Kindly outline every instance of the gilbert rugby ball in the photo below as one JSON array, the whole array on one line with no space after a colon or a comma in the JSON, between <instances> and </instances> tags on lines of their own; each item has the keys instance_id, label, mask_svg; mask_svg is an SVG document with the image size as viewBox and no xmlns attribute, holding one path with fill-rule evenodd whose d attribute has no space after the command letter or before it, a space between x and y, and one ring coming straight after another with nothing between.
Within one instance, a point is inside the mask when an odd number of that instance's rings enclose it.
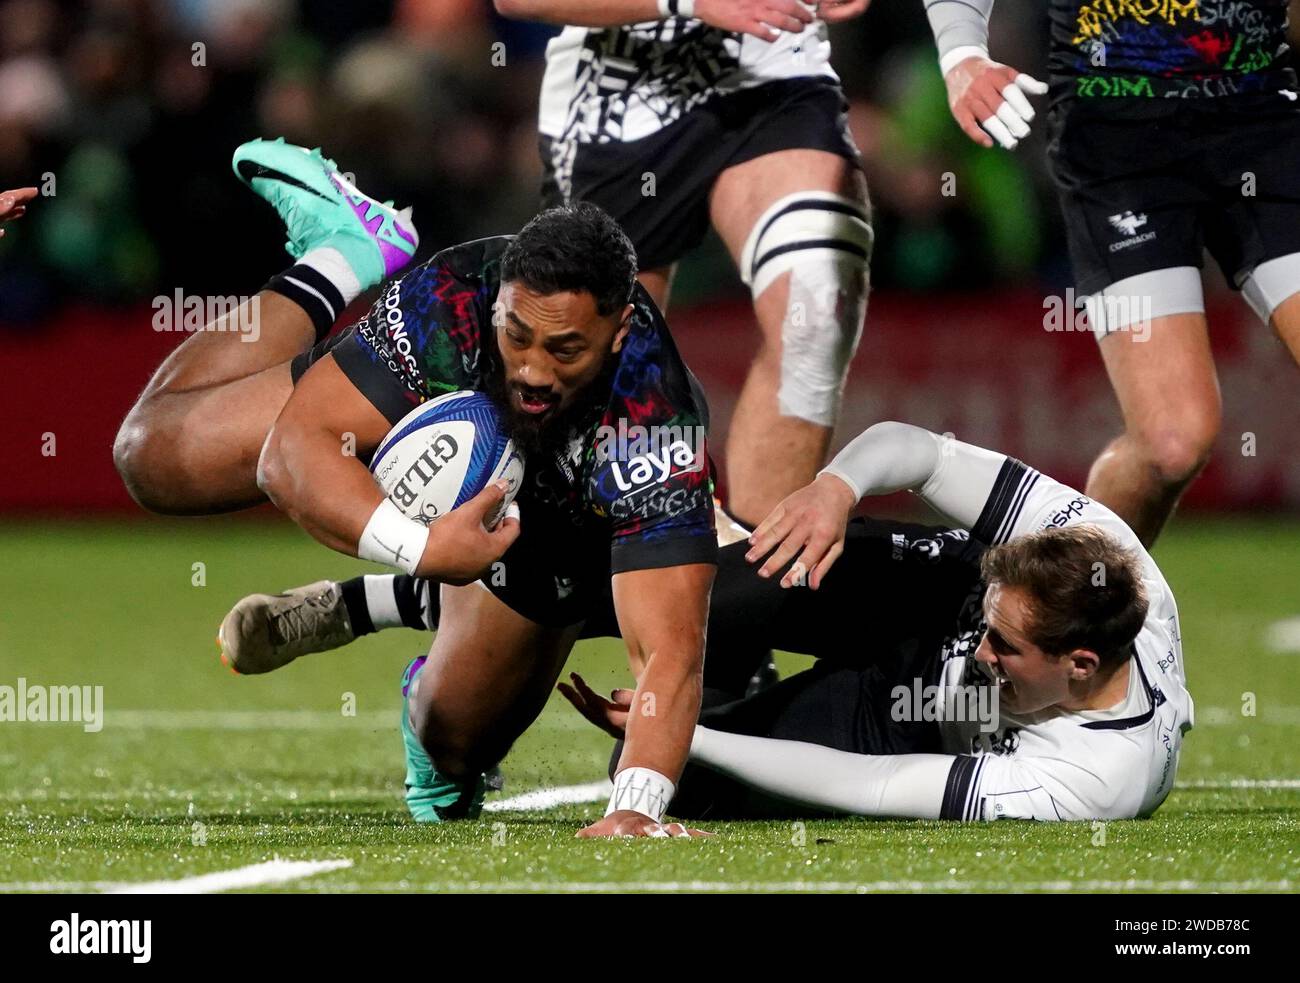
<instances>
[{"instance_id":1,"label":"gilbert rugby ball","mask_svg":"<svg viewBox=\"0 0 1300 983\"><path fill-rule=\"evenodd\" d=\"M492 482L503 477L510 483L501 511L512 502L524 475L524 461L501 429L498 410L486 395L469 390L442 395L415 408L393 427L380 444L371 461L370 470L387 496L408 517L427 525L479 493Z\"/></svg>"}]
</instances>

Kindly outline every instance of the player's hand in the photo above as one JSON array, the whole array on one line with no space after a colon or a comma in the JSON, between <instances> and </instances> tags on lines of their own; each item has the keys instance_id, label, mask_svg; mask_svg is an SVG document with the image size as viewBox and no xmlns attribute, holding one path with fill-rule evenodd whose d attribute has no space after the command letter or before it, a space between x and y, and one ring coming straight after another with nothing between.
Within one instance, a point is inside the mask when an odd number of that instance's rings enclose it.
<instances>
[{"instance_id":1,"label":"player's hand","mask_svg":"<svg viewBox=\"0 0 1300 983\"><path fill-rule=\"evenodd\" d=\"M842 480L830 474L825 474L786 498L763 520L750 537L751 548L746 555L747 561L754 563L767 556L758 573L767 579L795 560L780 582L783 589L807 583L815 591L843 550L848 516L857 503L854 491Z\"/></svg>"},{"instance_id":2,"label":"player's hand","mask_svg":"<svg viewBox=\"0 0 1300 983\"><path fill-rule=\"evenodd\" d=\"M616 689L611 692L611 699L607 700L593 691L581 676L576 673L570 673L571 685L561 682L557 683L557 689L587 720L616 739L622 739L625 735L628 718L636 691L629 689Z\"/></svg>"},{"instance_id":3,"label":"player's hand","mask_svg":"<svg viewBox=\"0 0 1300 983\"><path fill-rule=\"evenodd\" d=\"M872 0L823 0L817 6L817 17L828 23L840 23L862 15L870 4Z\"/></svg>"},{"instance_id":4,"label":"player's hand","mask_svg":"<svg viewBox=\"0 0 1300 983\"><path fill-rule=\"evenodd\" d=\"M513 505L492 529L486 527L487 520L497 512L506 493L507 482L502 479L489 485L473 498L434 521L429 528L429 536L422 559L416 571L417 575L457 586L468 584L478 580L489 567L504 554L521 532L517 508Z\"/></svg>"},{"instance_id":5,"label":"player's hand","mask_svg":"<svg viewBox=\"0 0 1300 983\"><path fill-rule=\"evenodd\" d=\"M694 16L705 23L727 31L748 34L768 42L777 40L783 31L800 33L816 19L812 6L793 0L695 0Z\"/></svg>"},{"instance_id":6,"label":"player's hand","mask_svg":"<svg viewBox=\"0 0 1300 983\"><path fill-rule=\"evenodd\" d=\"M631 810L618 810L577 832L577 838L647 837L656 838L693 838L711 836L715 834L701 830L687 827L680 823L660 823L641 813Z\"/></svg>"},{"instance_id":7,"label":"player's hand","mask_svg":"<svg viewBox=\"0 0 1300 983\"><path fill-rule=\"evenodd\" d=\"M1044 95L1048 89L1047 85L1015 69L980 56L972 56L956 64L945 75L950 110L963 131L975 142L986 147L992 147L994 138L1004 148L1013 150L1030 131L1029 124L1035 117L1035 112L1026 95Z\"/></svg>"},{"instance_id":8,"label":"player's hand","mask_svg":"<svg viewBox=\"0 0 1300 983\"><path fill-rule=\"evenodd\" d=\"M26 213L26 204L38 195L38 189L34 187L28 187L0 192L0 224L20 218ZM5 231L0 228L0 237L4 237Z\"/></svg>"}]
</instances>

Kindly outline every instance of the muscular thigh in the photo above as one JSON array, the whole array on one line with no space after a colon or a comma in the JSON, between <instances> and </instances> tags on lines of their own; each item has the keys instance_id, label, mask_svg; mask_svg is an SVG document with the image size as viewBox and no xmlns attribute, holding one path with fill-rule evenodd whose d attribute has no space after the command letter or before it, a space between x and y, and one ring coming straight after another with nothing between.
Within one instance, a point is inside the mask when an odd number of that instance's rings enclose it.
<instances>
[{"instance_id":1,"label":"muscular thigh","mask_svg":"<svg viewBox=\"0 0 1300 983\"><path fill-rule=\"evenodd\" d=\"M540 625L518 614L479 584L460 587L442 586L439 630L422 673L418 696L421 712L429 715L437 730L470 738L484 756L500 757L540 712L578 634L581 625L559 628Z\"/></svg>"},{"instance_id":2,"label":"muscular thigh","mask_svg":"<svg viewBox=\"0 0 1300 983\"><path fill-rule=\"evenodd\" d=\"M1197 312L1153 318L1148 332L1115 332L1100 340L1101 354L1121 407L1127 431L1140 439L1159 441L1174 433L1213 433L1217 428L1221 403L1205 317Z\"/></svg>"},{"instance_id":3,"label":"muscular thigh","mask_svg":"<svg viewBox=\"0 0 1300 983\"><path fill-rule=\"evenodd\" d=\"M727 168L717 178L710 196L710 215L714 227L737 263L756 220L778 200L800 191L824 191L846 196L866 206L865 182L859 169L845 157L828 151L808 149L787 149L757 157Z\"/></svg>"}]
</instances>

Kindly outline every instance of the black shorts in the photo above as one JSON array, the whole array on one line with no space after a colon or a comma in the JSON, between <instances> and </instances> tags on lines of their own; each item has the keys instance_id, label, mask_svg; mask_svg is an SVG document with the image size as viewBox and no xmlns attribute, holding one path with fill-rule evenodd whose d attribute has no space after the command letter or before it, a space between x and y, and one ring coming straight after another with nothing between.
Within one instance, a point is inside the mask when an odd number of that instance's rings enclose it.
<instances>
[{"instance_id":1,"label":"black shorts","mask_svg":"<svg viewBox=\"0 0 1300 983\"><path fill-rule=\"evenodd\" d=\"M1177 111L1145 119L1105 117L1097 108L1066 105L1050 116L1049 158L1061 199L1077 291L1087 296L1128 277L1167 268L1202 265L1202 249L1207 248L1235 289L1259 263L1300 251L1300 107L1278 96L1276 103L1234 103L1219 99L1179 105Z\"/></svg>"},{"instance_id":2,"label":"black shorts","mask_svg":"<svg viewBox=\"0 0 1300 983\"><path fill-rule=\"evenodd\" d=\"M573 157L570 198L598 204L618 221L634 244L642 270L670 265L703 240L709 226L709 194L719 174L728 168L776 151L792 149L813 149L835 153L860 166L858 152L847 130L847 104L838 83L824 78L799 78L776 81L711 99L658 132L633 142L578 143ZM542 193L543 208L558 205L566 200L553 166L553 140L543 135L540 147L544 170ZM654 195L645 193L652 174Z\"/></svg>"}]
</instances>

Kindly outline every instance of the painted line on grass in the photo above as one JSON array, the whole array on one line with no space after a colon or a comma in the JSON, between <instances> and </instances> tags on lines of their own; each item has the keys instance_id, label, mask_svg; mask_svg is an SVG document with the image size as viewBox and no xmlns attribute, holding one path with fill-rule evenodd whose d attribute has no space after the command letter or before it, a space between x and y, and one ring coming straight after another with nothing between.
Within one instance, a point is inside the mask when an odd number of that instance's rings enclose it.
<instances>
[{"instance_id":1,"label":"painted line on grass","mask_svg":"<svg viewBox=\"0 0 1300 983\"><path fill-rule=\"evenodd\" d=\"M561 805L593 802L608 797L613 785L607 780L587 784L538 789L503 799L486 801L482 809L486 812L517 811L540 811Z\"/></svg>"},{"instance_id":2,"label":"painted line on grass","mask_svg":"<svg viewBox=\"0 0 1300 983\"><path fill-rule=\"evenodd\" d=\"M674 893L693 892L716 893L914 893L945 891L988 893L1114 892L1147 891L1162 893L1189 892L1201 893L1288 892L1300 888L1300 882L1288 880L1205 881L1193 880L1061 880L1030 882L952 879L948 880L894 880L867 882L824 881L621 881L599 882L505 881L378 882L330 883L329 890L333 893L353 892L520 893Z\"/></svg>"},{"instance_id":3,"label":"painted line on grass","mask_svg":"<svg viewBox=\"0 0 1300 983\"><path fill-rule=\"evenodd\" d=\"M228 870L171 880L119 884L106 889L104 893L113 894L199 894L214 893L287 883L330 871L353 867L352 859L301 861L274 859L269 861Z\"/></svg>"},{"instance_id":4,"label":"painted line on grass","mask_svg":"<svg viewBox=\"0 0 1300 983\"><path fill-rule=\"evenodd\" d=\"M206 894L283 884L354 866L352 859L294 861L277 859L242 867L183 878L143 882L79 881L39 881L0 883L0 894L37 892L41 893L98 892L109 894Z\"/></svg>"}]
</instances>

